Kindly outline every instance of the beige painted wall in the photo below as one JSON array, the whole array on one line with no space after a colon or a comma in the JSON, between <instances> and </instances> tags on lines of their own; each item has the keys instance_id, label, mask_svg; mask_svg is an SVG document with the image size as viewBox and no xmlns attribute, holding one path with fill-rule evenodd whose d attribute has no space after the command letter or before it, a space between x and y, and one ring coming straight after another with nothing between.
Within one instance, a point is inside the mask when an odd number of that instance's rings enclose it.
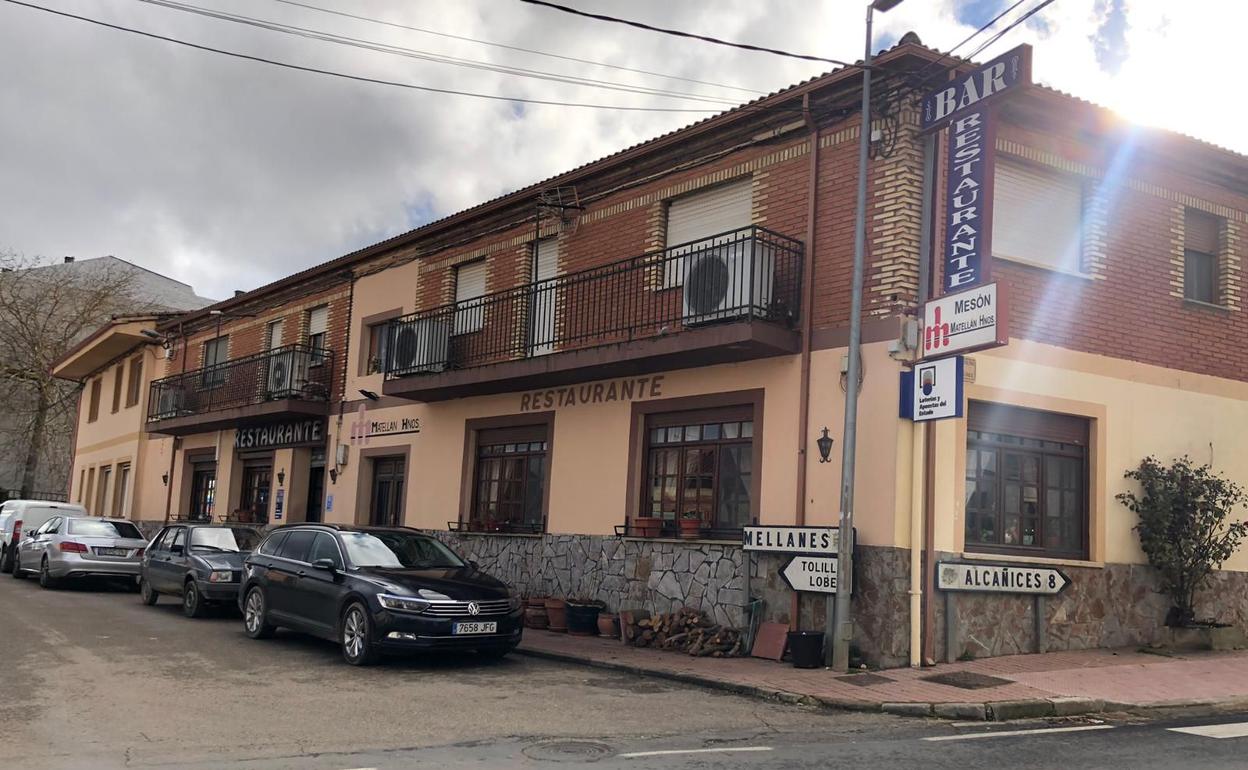
<instances>
[{"instance_id":1,"label":"beige painted wall","mask_svg":"<svg viewBox=\"0 0 1248 770\"><path fill-rule=\"evenodd\" d=\"M1008 347L975 355L976 380L968 388L968 397L1088 416L1093 421L1090 478L1091 517L1090 560L1094 562L1141 563L1145 561L1132 528L1136 518L1113 498L1129 486L1122 474L1151 453L1166 462L1185 453L1198 463L1208 462L1240 484L1248 484L1248 469L1240 459L1248 455L1248 437L1242 427L1248 424L1248 384L1082 353L1014 339ZM957 552L963 549L964 506L965 420L948 420L938 425L936 491L937 515L936 548ZM1241 550L1226 566L1238 570L1248 569L1248 553Z\"/></svg>"},{"instance_id":2,"label":"beige painted wall","mask_svg":"<svg viewBox=\"0 0 1248 770\"><path fill-rule=\"evenodd\" d=\"M548 527L550 532L608 534L625 521L631 406L629 401L557 407L554 423ZM459 516L466 420L520 413L521 393L370 409L369 420L418 416L422 432L414 435L370 438L368 452L407 448L411 452L406 484L406 522L414 526L442 528ZM661 399L756 389L764 389L762 481L759 520L768 523L793 523L796 505L796 484L799 357L791 356L735 364L662 373ZM866 374L860 408L857 526L861 543L890 544L895 538L898 364L888 359L886 343L864 346ZM808 472L810 498L807 508L807 523L831 525L837 521L839 506L839 464L844 395L839 383L842 349L814 353ZM350 446L347 464L339 468L338 482L327 485L327 493L334 496L333 510L326 513L326 521L362 521L367 511L356 513L357 502L364 499L359 486L369 484L368 461L361 458L362 441L351 442L351 426L359 417L348 410L340 426L331 418L330 461L335 443ZM820 464L813 442L825 424L837 440L832 463Z\"/></svg>"}]
</instances>

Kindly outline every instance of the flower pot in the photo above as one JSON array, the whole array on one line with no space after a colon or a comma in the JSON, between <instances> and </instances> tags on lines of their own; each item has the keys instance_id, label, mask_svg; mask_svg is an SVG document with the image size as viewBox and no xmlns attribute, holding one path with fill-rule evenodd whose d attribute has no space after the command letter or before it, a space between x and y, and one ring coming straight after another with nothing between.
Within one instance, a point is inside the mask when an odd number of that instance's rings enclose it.
<instances>
[{"instance_id":1,"label":"flower pot","mask_svg":"<svg viewBox=\"0 0 1248 770\"><path fill-rule=\"evenodd\" d=\"M568 633L583 636L591 636L599 634L598 621L599 615L603 608L601 604L594 602L584 603L568 602L566 606L567 626Z\"/></svg>"},{"instance_id":2,"label":"flower pot","mask_svg":"<svg viewBox=\"0 0 1248 770\"><path fill-rule=\"evenodd\" d=\"M683 539L698 539L701 533L703 523L700 518L683 518L679 520L680 536Z\"/></svg>"},{"instance_id":3,"label":"flower pot","mask_svg":"<svg viewBox=\"0 0 1248 770\"><path fill-rule=\"evenodd\" d=\"M546 598L544 607L548 622L548 626L549 630L559 632L568 632L567 617L567 604L565 600L553 598Z\"/></svg>"},{"instance_id":4,"label":"flower pot","mask_svg":"<svg viewBox=\"0 0 1248 770\"><path fill-rule=\"evenodd\" d=\"M548 627L549 623L544 598L529 598L526 603L524 614L524 625L529 628L544 629Z\"/></svg>"},{"instance_id":5,"label":"flower pot","mask_svg":"<svg viewBox=\"0 0 1248 770\"><path fill-rule=\"evenodd\" d=\"M619 630L618 619L616 615L604 612L599 614L597 622L600 636L611 638L618 638L620 633Z\"/></svg>"},{"instance_id":6,"label":"flower pot","mask_svg":"<svg viewBox=\"0 0 1248 770\"><path fill-rule=\"evenodd\" d=\"M658 537L661 531L662 523L662 519L651 517L639 517L634 520L634 534L638 537L642 537L649 538Z\"/></svg>"}]
</instances>

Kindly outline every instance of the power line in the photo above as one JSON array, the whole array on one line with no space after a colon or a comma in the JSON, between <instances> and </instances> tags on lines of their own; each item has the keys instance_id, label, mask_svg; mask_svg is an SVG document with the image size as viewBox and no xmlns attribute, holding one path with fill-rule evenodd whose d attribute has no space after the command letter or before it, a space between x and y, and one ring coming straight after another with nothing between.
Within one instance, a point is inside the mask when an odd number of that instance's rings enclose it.
<instances>
[{"instance_id":1,"label":"power line","mask_svg":"<svg viewBox=\"0 0 1248 770\"><path fill-rule=\"evenodd\" d=\"M173 0L136 0L140 2L174 10L254 27L274 32L384 53L438 63L574 85L593 87L632 93L705 102L727 106L739 104L737 100L696 93L669 90L510 66L439 54L270 21L248 16L210 9Z\"/></svg>"},{"instance_id":2,"label":"power line","mask_svg":"<svg viewBox=\"0 0 1248 770\"><path fill-rule=\"evenodd\" d=\"M911 86L914 90L922 90L932 81L935 75L925 77L924 73L939 67L941 63L947 59L951 59L956 51L993 26L1000 20L1023 4L1027 0L1018 0L982 25L956 45L920 70L917 75L918 81ZM1015 25L1010 25L997 34L984 45L962 59L970 60L988 45L998 39ZM1032 13L1040 9L1043 5L1033 9ZM1053 0L1047 0L1044 5L1053 2Z\"/></svg>"},{"instance_id":3,"label":"power line","mask_svg":"<svg viewBox=\"0 0 1248 770\"><path fill-rule=\"evenodd\" d=\"M1008 25L992 37L977 48L969 57L977 55L998 40L1005 34L1019 25L1055 1L1053 0L1044 0L1029 11Z\"/></svg>"},{"instance_id":4,"label":"power line","mask_svg":"<svg viewBox=\"0 0 1248 770\"><path fill-rule=\"evenodd\" d=\"M623 24L648 31L704 41L709 43L810 61L829 63L840 66L853 66L851 63L833 59L797 53L755 45L728 41L712 37L687 32L654 26L641 22L593 13L543 0L520 0L523 2L597 20Z\"/></svg>"},{"instance_id":5,"label":"power line","mask_svg":"<svg viewBox=\"0 0 1248 770\"><path fill-rule=\"evenodd\" d=\"M244 53L208 46L49 8L20 0L2 0L11 4L95 25L212 53L273 66L360 82L370 83L426 92L470 97L490 100L550 106L558 106L638 112L684 113L712 113L721 111L708 109L665 107L648 107L544 100L461 91L368 77L295 64Z\"/></svg>"},{"instance_id":6,"label":"power line","mask_svg":"<svg viewBox=\"0 0 1248 770\"><path fill-rule=\"evenodd\" d=\"M729 85L593 60L581 58L459 35L346 12L293 0L272 0L275 2L351 19L462 41L545 57L650 76L754 94L763 95L765 91Z\"/></svg>"}]
</instances>

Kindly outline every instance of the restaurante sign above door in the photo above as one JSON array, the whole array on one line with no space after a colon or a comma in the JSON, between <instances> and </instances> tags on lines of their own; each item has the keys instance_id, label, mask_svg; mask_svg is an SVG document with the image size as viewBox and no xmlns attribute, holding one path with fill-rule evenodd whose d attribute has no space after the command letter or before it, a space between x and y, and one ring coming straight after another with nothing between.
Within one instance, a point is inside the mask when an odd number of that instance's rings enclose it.
<instances>
[{"instance_id":1,"label":"restaurante sign above door","mask_svg":"<svg viewBox=\"0 0 1248 770\"><path fill-rule=\"evenodd\" d=\"M257 426L241 427L236 430L234 444L235 449L269 449L324 445L326 439L324 418L286 421Z\"/></svg>"}]
</instances>

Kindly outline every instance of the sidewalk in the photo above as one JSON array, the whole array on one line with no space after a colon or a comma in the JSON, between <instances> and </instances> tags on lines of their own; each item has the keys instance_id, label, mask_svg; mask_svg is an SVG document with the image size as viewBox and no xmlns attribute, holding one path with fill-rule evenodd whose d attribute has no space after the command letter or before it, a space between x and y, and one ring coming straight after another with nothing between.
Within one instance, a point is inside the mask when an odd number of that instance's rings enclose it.
<instances>
[{"instance_id":1,"label":"sidewalk","mask_svg":"<svg viewBox=\"0 0 1248 770\"><path fill-rule=\"evenodd\" d=\"M1171 656L1143 653L1133 649L1081 651L999 657L918 670L906 668L844 676L822 669L795 669L790 664L750 658L719 659L695 658L679 653L628 647L613 639L571 636L526 628L521 654L671 679L749 695L829 707L970 720L998 720L1104 712L1187 711L1214 712L1248 707L1248 652L1186 653ZM933 675L959 673L960 686L926 680Z\"/></svg>"}]
</instances>

